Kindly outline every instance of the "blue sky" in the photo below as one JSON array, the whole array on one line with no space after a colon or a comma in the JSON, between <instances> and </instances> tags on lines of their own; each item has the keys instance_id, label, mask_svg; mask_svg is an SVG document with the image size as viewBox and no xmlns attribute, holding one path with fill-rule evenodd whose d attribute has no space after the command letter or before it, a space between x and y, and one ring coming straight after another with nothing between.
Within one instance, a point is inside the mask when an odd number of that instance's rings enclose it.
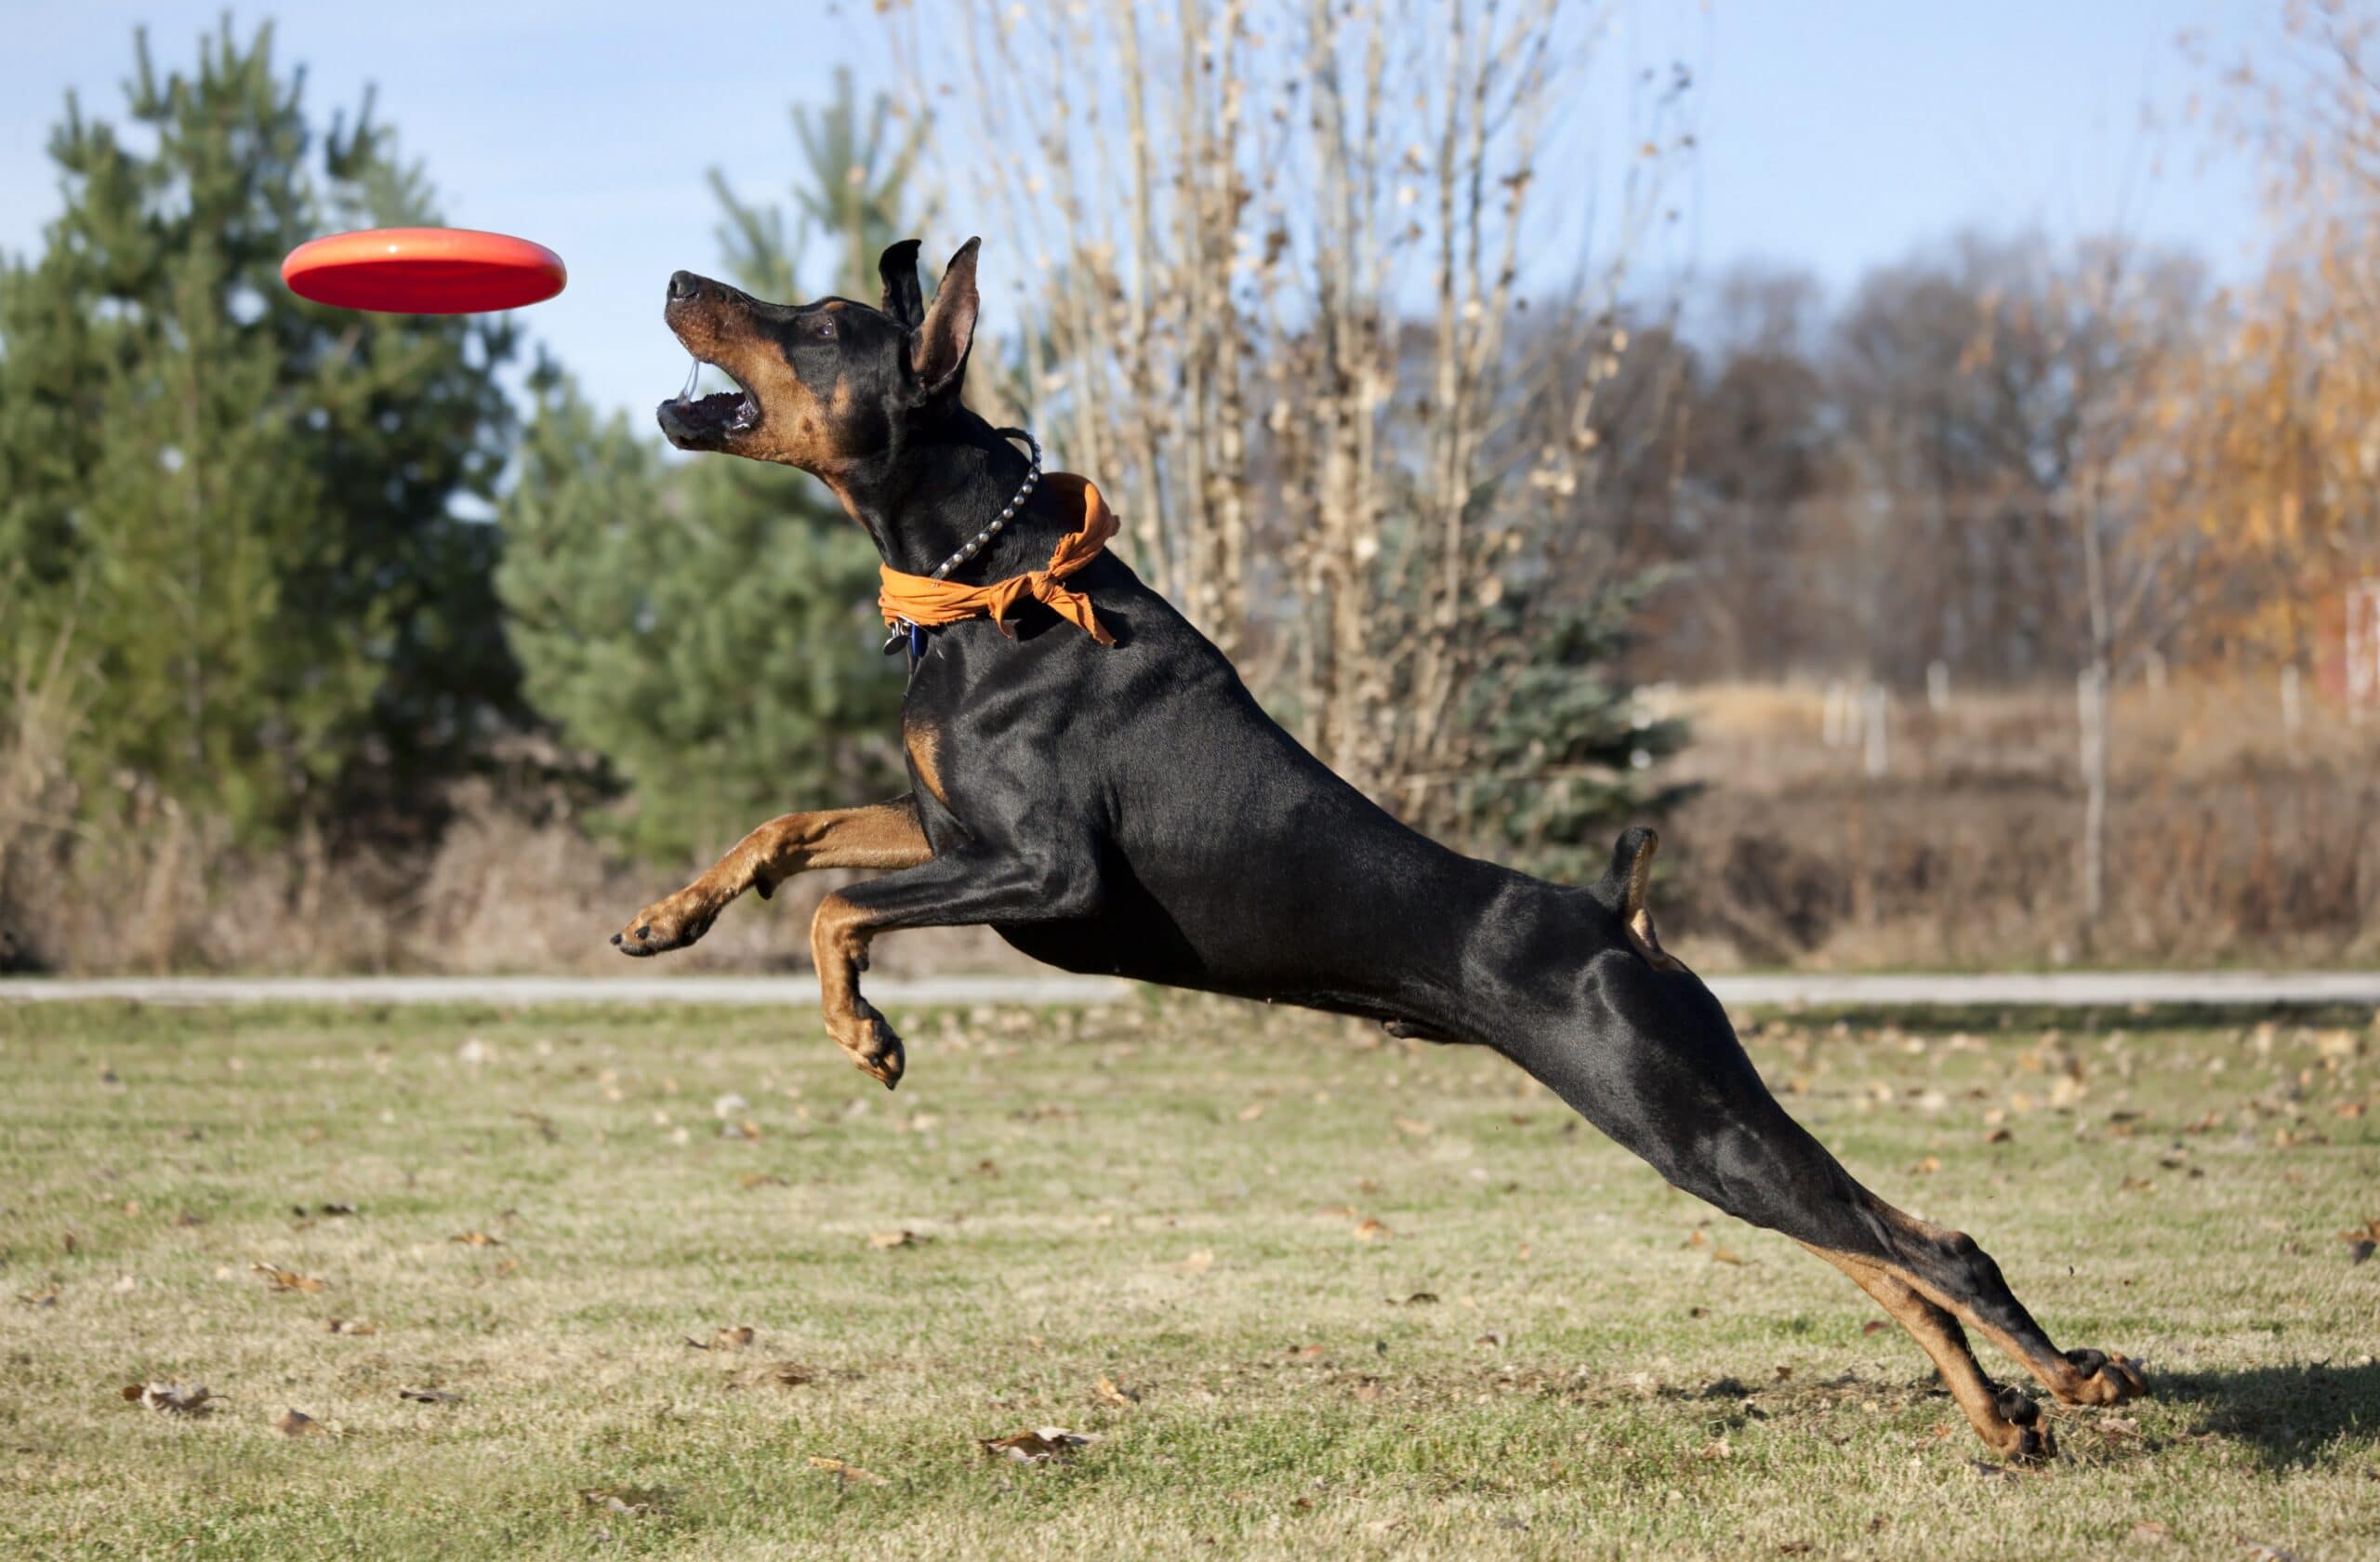
<instances>
[{"instance_id":1,"label":"blue sky","mask_svg":"<svg viewBox=\"0 0 2380 1562\"><path fill-rule=\"evenodd\" d=\"M2262 232L2249 171L2235 155L2212 156L2187 130L2158 137L2141 128L2145 106L2174 118L2199 82L2175 44L2183 27L2199 26L2225 49L2270 40L2273 6L2230 0L1622 0L1616 63L1684 58L1698 66L1701 155L1668 258L1709 271L1747 256L1808 267L1838 293L1867 269L1964 225L2127 233L2196 245L2224 275L2245 271ZM713 205L703 173L718 165L747 195L782 191L793 165L788 104L825 98L839 61L881 76L881 44L870 0L721 8L628 0L426 0L379 5L294 0L271 9L236 8L237 26L273 17L281 60L307 64L309 106L323 119L377 83L381 113L430 169L450 222L522 233L558 249L573 272L568 291L523 318L602 402L642 411L682 381L685 360L657 322L663 284L671 269L714 265ZM70 86L95 114L118 113L134 24L148 23L160 65L183 63L222 10L217 3L0 3L0 251L29 251L59 202L43 145ZM962 196L945 195L951 232L925 236L932 255L971 232ZM998 255L986 249L986 283L997 284Z\"/></svg>"}]
</instances>

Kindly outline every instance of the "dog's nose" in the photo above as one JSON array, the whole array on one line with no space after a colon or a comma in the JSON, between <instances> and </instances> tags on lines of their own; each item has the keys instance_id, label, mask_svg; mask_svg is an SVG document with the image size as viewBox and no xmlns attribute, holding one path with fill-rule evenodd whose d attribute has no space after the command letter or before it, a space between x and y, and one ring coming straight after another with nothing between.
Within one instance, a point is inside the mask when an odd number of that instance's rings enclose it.
<instances>
[{"instance_id":1,"label":"dog's nose","mask_svg":"<svg viewBox=\"0 0 2380 1562\"><path fill-rule=\"evenodd\" d=\"M672 273L668 286L668 298L674 301L694 298L699 290L701 279L692 272L681 270Z\"/></svg>"}]
</instances>

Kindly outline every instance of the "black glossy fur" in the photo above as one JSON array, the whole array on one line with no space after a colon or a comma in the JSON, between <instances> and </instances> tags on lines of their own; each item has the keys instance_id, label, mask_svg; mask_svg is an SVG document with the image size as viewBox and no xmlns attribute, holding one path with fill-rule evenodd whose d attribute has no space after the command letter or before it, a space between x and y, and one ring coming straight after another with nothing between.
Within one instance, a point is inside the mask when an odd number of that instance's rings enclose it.
<instances>
[{"instance_id":1,"label":"black glossy fur","mask_svg":"<svg viewBox=\"0 0 2380 1562\"><path fill-rule=\"evenodd\" d=\"M1117 642L1109 648L1032 603L1011 636L980 618L930 634L904 706L916 814L932 857L838 893L866 934L901 928L985 923L1028 955L1054 966L1367 1016L1405 1034L1488 1047L1507 1057L1683 1190L1818 1250L1889 1306L1939 1361L1979 1433L2004 1453L2038 1454L2049 1445L2033 1404L1976 1372L1957 1320L1984 1330L2065 1399L2105 1403L2137 1390L2138 1375L2093 1352L2060 1356L1972 1240L1897 1211L1865 1189L1774 1100L1705 985L1632 928L1650 833L1623 835L1609 876L1590 889L1559 885L1458 854L1408 828L1316 760L1261 708L1220 651L1111 552L1074 577ZM1020 483L1026 458L957 400L976 307L972 241L948 271L931 316L920 307L912 244L887 254L884 310L835 299L799 308L767 305L683 272L671 285L670 323L700 355L725 342L757 357L728 364L771 420L825 417L828 427L750 439L714 430L686 404L665 404L662 424L682 444L801 464L826 480L895 568L922 574L987 523ZM1070 524L1045 488L959 579L988 582L1041 566ZM774 397L760 384L783 367L798 384Z\"/></svg>"}]
</instances>

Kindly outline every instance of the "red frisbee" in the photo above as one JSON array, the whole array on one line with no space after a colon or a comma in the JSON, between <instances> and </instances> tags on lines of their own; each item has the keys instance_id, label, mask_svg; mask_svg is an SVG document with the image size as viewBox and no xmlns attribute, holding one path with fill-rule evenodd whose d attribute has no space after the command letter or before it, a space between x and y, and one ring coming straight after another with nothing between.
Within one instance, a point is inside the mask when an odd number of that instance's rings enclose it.
<instances>
[{"instance_id":1,"label":"red frisbee","mask_svg":"<svg viewBox=\"0 0 2380 1562\"><path fill-rule=\"evenodd\" d=\"M300 245L287 256L281 270L285 284L300 297L337 307L375 311L446 314L483 312L519 308L552 298L566 285L566 269L555 252L530 241L493 232L459 229L403 228L355 232L322 237Z\"/></svg>"}]
</instances>

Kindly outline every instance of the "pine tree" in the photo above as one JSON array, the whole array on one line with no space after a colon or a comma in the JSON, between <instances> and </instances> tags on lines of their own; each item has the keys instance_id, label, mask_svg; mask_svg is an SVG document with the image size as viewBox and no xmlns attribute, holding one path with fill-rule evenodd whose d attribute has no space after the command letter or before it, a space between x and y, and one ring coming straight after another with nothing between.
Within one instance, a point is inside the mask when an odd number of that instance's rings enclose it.
<instances>
[{"instance_id":1,"label":"pine tree","mask_svg":"<svg viewBox=\"0 0 2380 1562\"><path fill-rule=\"evenodd\" d=\"M37 258L0 264L0 615L14 634L47 635L69 622L88 718L75 754L85 779L122 781L253 833L455 761L512 683L488 588L494 534L456 514L457 501L488 501L513 428L493 369L512 349L503 326L452 318L354 314L304 303L282 286L277 266L288 249L326 228L434 220L430 192L370 113L317 139L301 107L302 77L275 74L269 27L242 41L227 24L202 43L196 70L160 75L139 34L124 131L70 99L50 143L67 202Z\"/></svg>"},{"instance_id":2,"label":"pine tree","mask_svg":"<svg viewBox=\"0 0 2380 1562\"><path fill-rule=\"evenodd\" d=\"M626 795L617 823L630 846L658 859L713 853L770 814L887 796L899 786L892 735L902 687L902 663L879 654L883 630L873 612L877 559L863 533L813 480L792 470L716 456L671 463L622 418L599 419L567 378L545 374L518 483L501 510L508 551L497 577L530 701L571 746L602 759ZM872 298L875 258L894 238L916 147L914 134L895 155L883 152L889 107L879 97L864 126L847 73L824 113L794 113L806 166L795 198L801 216L789 240L782 209L741 203L715 171L727 277L762 298L794 299L799 258L823 243L837 256L838 291Z\"/></svg>"},{"instance_id":3,"label":"pine tree","mask_svg":"<svg viewBox=\"0 0 2380 1562\"><path fill-rule=\"evenodd\" d=\"M1498 606L1514 637L1527 651L1474 687L1466 717L1476 735L1460 790L1474 844L1483 854L1565 881L1586 883L1605 872L1615 827L1681 801L1683 789L1649 782L1654 765L1680 751L1688 737L1685 722L1646 715L1620 669L1644 595L1657 582L1643 576L1599 589L1582 602L1537 601L1538 593L1514 589Z\"/></svg>"},{"instance_id":4,"label":"pine tree","mask_svg":"<svg viewBox=\"0 0 2380 1562\"><path fill-rule=\"evenodd\" d=\"M628 797L619 823L630 845L660 859L714 851L773 813L872 799L894 789L891 737L901 685L897 671L877 653L882 631L865 617L865 584L849 570L848 539L733 491L738 483L773 483L779 473L725 458L672 468L621 413L600 418L565 377L544 377L516 484L502 505L506 554L496 576L529 701L573 747L601 758Z\"/></svg>"}]
</instances>

